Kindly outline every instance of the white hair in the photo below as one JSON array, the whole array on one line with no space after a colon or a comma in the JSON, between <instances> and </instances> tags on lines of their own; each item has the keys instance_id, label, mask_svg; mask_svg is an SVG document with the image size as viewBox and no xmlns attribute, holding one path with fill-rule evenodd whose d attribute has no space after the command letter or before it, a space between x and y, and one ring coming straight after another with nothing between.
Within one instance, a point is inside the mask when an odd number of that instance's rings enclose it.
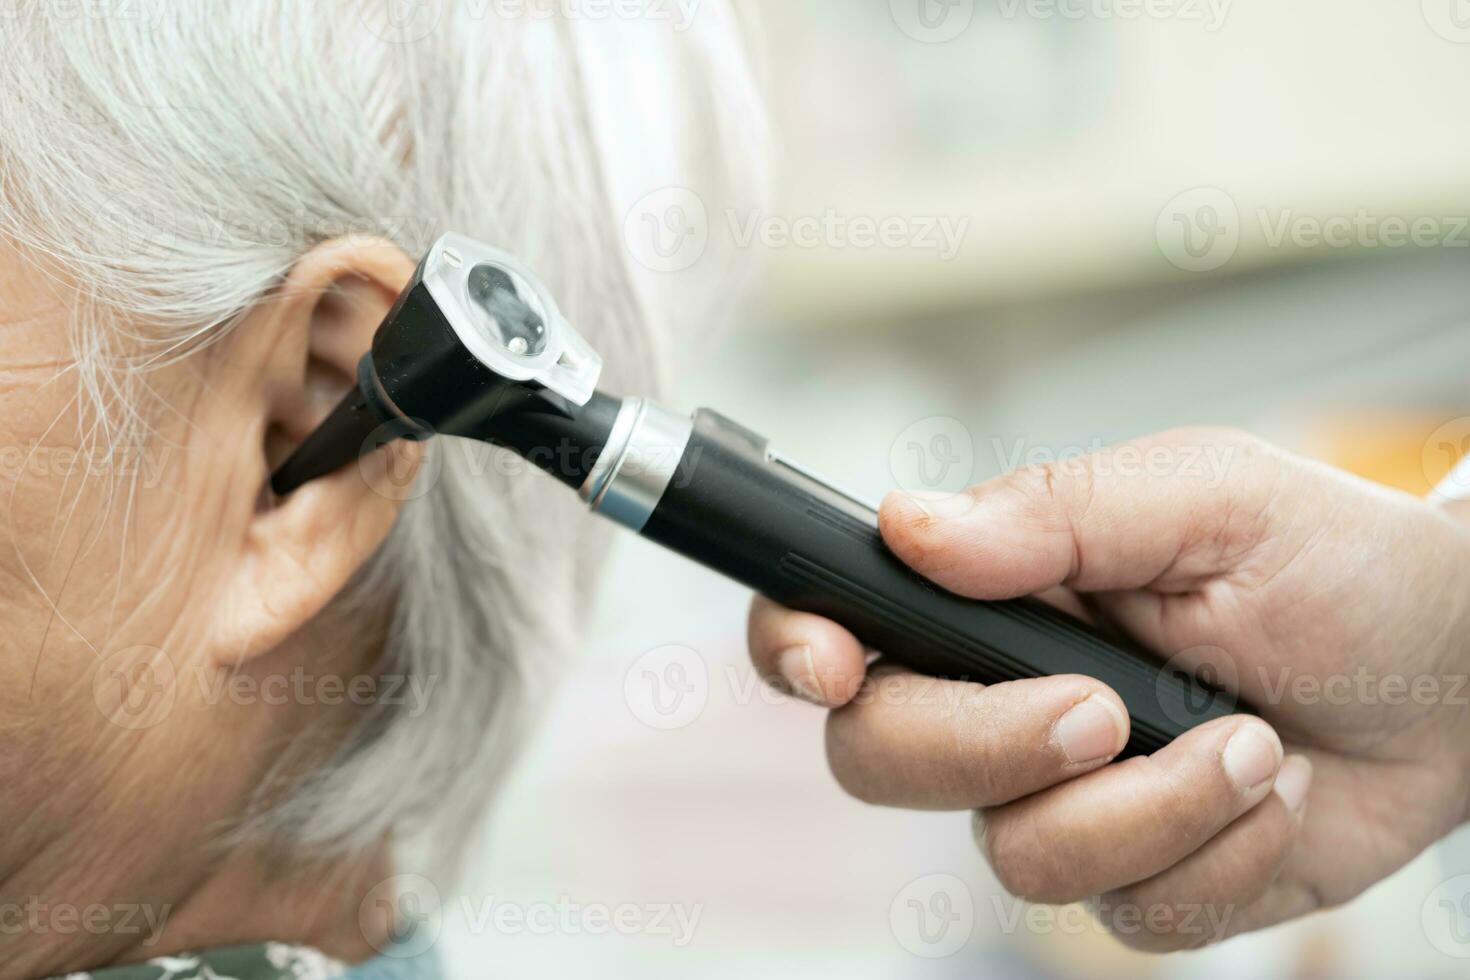
<instances>
[{"instance_id":1,"label":"white hair","mask_svg":"<svg viewBox=\"0 0 1470 980\"><path fill-rule=\"evenodd\" d=\"M607 357L606 388L637 393L658 387L662 343L640 298L639 271L626 254L612 168L642 163L607 153L608 134L638 130L653 148L696 135L679 161L718 161L721 174L700 176L702 193L758 196L762 134L758 96L740 49L740 24L722 0L650 4L644 25L579 14L575 4L420 1L417 22L387 20L383 1L127 0L58 3L0 0L0 231L62 268L87 292L71 326L81 384L110 425L136 421L141 367L181 354L227 330L314 245L347 232L381 233L415 256L445 229L463 232L518 255L540 272L570 318ZM603 536L570 494L548 492L544 478L504 473L470 453L437 445L443 467L422 497L408 502L387 543L338 602L394 608L382 671L435 679L428 711L379 703L341 751L266 815L264 827L294 850L354 849L421 830L460 838L478 814L522 735L543 683L576 648ZM659 45L661 84L682 97L672 110L642 118L609 117L607 87L633 66L607 54L621 33ZM689 23L657 22L663 9L696 12ZM145 354L119 367L123 348Z\"/></svg>"}]
</instances>

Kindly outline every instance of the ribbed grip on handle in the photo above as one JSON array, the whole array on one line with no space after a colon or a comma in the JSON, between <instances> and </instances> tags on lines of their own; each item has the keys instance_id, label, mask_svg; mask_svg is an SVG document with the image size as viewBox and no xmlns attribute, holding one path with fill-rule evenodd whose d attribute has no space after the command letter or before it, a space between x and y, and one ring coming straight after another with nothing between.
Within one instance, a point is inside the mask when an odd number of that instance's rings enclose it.
<instances>
[{"instance_id":1,"label":"ribbed grip on handle","mask_svg":"<svg viewBox=\"0 0 1470 980\"><path fill-rule=\"evenodd\" d=\"M643 534L757 590L783 605L834 619L890 659L929 675L986 683L1065 673L1091 675L1116 691L1128 709L1133 725L1125 755L1152 753L1192 726L1237 710L1233 697L1183 672L1163 670L1157 660L1036 599L981 602L949 593L913 572L890 553L879 536L874 511L767 452L764 440L718 415L702 409L679 469Z\"/></svg>"}]
</instances>

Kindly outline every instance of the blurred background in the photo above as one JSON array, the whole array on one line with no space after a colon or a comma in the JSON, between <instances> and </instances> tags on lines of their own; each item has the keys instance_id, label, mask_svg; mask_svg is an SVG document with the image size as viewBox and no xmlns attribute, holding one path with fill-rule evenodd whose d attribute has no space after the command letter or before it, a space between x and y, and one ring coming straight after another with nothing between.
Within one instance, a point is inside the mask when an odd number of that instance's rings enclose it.
<instances>
[{"instance_id":1,"label":"blurred background","mask_svg":"<svg viewBox=\"0 0 1470 980\"><path fill-rule=\"evenodd\" d=\"M774 200L760 208L721 209L677 188L658 191L654 229L673 238L629 246L656 278L717 261L719 240L754 253L763 269L734 330L676 382L670 404L719 407L837 484L875 500L894 485L947 490L1020 466L1184 423L1234 424L1385 483L1423 495L1470 443L1470 145L1462 99L1470 87L1470 4L1462 0L1154 0L762 0L760 7L778 154ZM626 535L618 537L590 648L544 713L544 724L489 822L468 905L444 916L446 954L456 976L737 977L1446 977L1470 975L1470 904L1445 881L1470 872L1470 848L1450 842L1343 909L1197 953L1156 960L1127 953L1077 909L1028 909L1004 895L974 851L967 814L918 814L865 807L843 796L824 767L821 714L760 688L744 656L745 591ZM544 929L493 920L497 907L592 911L581 926ZM638 234L642 196L630 190L628 234Z\"/></svg>"}]
</instances>

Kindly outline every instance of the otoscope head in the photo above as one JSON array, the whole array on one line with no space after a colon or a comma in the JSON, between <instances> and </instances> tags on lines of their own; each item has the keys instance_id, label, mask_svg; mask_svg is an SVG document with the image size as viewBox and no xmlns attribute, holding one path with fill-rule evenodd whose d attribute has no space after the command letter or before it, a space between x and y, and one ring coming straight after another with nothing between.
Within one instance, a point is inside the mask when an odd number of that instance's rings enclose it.
<instances>
[{"instance_id":1,"label":"otoscope head","mask_svg":"<svg viewBox=\"0 0 1470 980\"><path fill-rule=\"evenodd\" d=\"M602 364L599 354L561 315L551 294L527 267L511 256L461 235L447 233L433 244L374 336L372 347L359 364L358 383L272 477L273 492L283 496L308 481L327 474L394 439L446 434L514 443L516 432L506 430L511 415L532 410L570 416L593 399Z\"/></svg>"},{"instance_id":2,"label":"otoscope head","mask_svg":"<svg viewBox=\"0 0 1470 980\"><path fill-rule=\"evenodd\" d=\"M446 233L430 248L416 274L441 316L464 348L484 366L505 379L534 383L578 405L585 404L595 390L603 362L591 345L562 317L551 294L530 269L511 256L463 236ZM377 353L389 316L373 345Z\"/></svg>"}]
</instances>

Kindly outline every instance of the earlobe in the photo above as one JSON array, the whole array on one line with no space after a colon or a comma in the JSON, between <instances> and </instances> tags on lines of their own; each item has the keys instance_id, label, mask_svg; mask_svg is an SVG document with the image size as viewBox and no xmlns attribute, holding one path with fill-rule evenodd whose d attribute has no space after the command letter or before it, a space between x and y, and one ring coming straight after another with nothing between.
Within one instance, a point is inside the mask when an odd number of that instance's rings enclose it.
<instances>
[{"instance_id":1,"label":"earlobe","mask_svg":"<svg viewBox=\"0 0 1470 980\"><path fill-rule=\"evenodd\" d=\"M272 650L309 623L345 585L385 540L406 495L392 490L413 479L424 448L419 444L400 441L363 457L358 463L307 485L285 499L267 498L246 517L236 556L214 646L221 659L234 663ZM279 291L239 325L240 343L263 367L263 382L254 401L260 445L240 448L256 455L251 470L263 484L272 467L323 418L355 381L355 366L413 270L413 263L400 249L386 242L353 240L325 243L301 258Z\"/></svg>"}]
</instances>

